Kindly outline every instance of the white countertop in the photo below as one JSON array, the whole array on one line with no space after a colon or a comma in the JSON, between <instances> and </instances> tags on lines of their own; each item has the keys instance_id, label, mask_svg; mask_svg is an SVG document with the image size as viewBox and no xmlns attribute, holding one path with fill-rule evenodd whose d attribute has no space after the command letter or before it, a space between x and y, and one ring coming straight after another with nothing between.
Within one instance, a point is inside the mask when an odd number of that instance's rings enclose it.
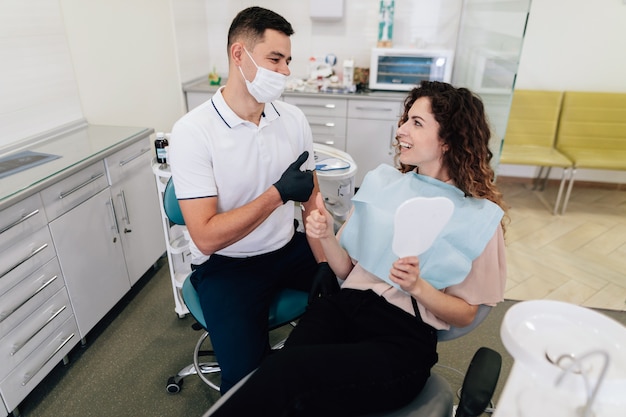
<instances>
[{"instance_id":1,"label":"white countertop","mask_svg":"<svg viewBox=\"0 0 626 417\"><path fill-rule=\"evenodd\" d=\"M48 138L43 138L39 141L26 144L22 147L13 146L10 151L0 157L4 157L23 150L27 150L60 156L61 157L0 179L0 209L4 208L19 201L72 174L98 160L102 159L120 149L150 135L154 129L135 127L91 125L83 123Z\"/></svg>"},{"instance_id":2,"label":"white countertop","mask_svg":"<svg viewBox=\"0 0 626 417\"><path fill-rule=\"evenodd\" d=\"M327 97L337 97L353 99L396 100L404 100L408 92L384 91L374 91L353 93L337 92L305 92L285 90L283 95L288 96ZM208 77L200 80L187 83L183 85L183 91L187 92L204 93L213 93L224 84L220 85L209 85Z\"/></svg>"}]
</instances>

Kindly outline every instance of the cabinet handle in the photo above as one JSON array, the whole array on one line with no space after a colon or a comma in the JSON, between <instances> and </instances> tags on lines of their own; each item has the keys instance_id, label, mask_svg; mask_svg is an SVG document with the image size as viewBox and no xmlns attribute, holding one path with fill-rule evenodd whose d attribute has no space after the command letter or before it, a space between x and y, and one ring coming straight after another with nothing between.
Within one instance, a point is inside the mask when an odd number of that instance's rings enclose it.
<instances>
[{"instance_id":1,"label":"cabinet handle","mask_svg":"<svg viewBox=\"0 0 626 417\"><path fill-rule=\"evenodd\" d=\"M125 193L122 189L119 195L118 193L118 198L120 199L122 206L124 214L123 218L126 224L126 225L130 226L131 224L128 210L125 197ZM129 228L129 227L125 227L124 229L124 233L129 233L133 231Z\"/></svg>"},{"instance_id":2,"label":"cabinet handle","mask_svg":"<svg viewBox=\"0 0 626 417\"><path fill-rule=\"evenodd\" d=\"M396 139L396 129L392 124L391 126L390 141L389 145L389 149L388 154L391 156L395 155L395 148L394 143Z\"/></svg>"},{"instance_id":3,"label":"cabinet handle","mask_svg":"<svg viewBox=\"0 0 626 417\"><path fill-rule=\"evenodd\" d=\"M120 200L121 201L124 213L124 219L128 225L129 223L130 225L130 220L126 203L125 199L125 195L123 190L121 190L121 191L118 195L118 197Z\"/></svg>"},{"instance_id":4,"label":"cabinet handle","mask_svg":"<svg viewBox=\"0 0 626 417\"><path fill-rule=\"evenodd\" d=\"M356 106L357 111L358 110L367 111L384 111L386 112L393 111L393 109L384 107L382 107Z\"/></svg>"},{"instance_id":5,"label":"cabinet handle","mask_svg":"<svg viewBox=\"0 0 626 417\"><path fill-rule=\"evenodd\" d=\"M29 371L25 373L21 385L24 386L56 355L75 335L75 333L72 333L64 340L61 343L55 350L55 351L48 356L37 368L35 371Z\"/></svg>"},{"instance_id":6,"label":"cabinet handle","mask_svg":"<svg viewBox=\"0 0 626 417\"><path fill-rule=\"evenodd\" d=\"M7 226L6 226L0 230L0 234L1 234L15 226L25 221L39 213L39 209L36 209L29 214L23 215L17 220Z\"/></svg>"},{"instance_id":7,"label":"cabinet handle","mask_svg":"<svg viewBox=\"0 0 626 417\"><path fill-rule=\"evenodd\" d=\"M18 351L22 348L35 336L42 330L51 322L61 313L68 307L65 305L55 312L35 331L25 340L23 342L14 344L10 353L11 356L15 355Z\"/></svg>"},{"instance_id":8,"label":"cabinet handle","mask_svg":"<svg viewBox=\"0 0 626 417\"><path fill-rule=\"evenodd\" d=\"M43 284L36 290L32 294L22 301L16 306L12 308L8 311L0 312L0 323L3 321L14 312L20 308L26 303L43 290L55 280L59 277L56 275L50 279Z\"/></svg>"},{"instance_id":9,"label":"cabinet handle","mask_svg":"<svg viewBox=\"0 0 626 417\"><path fill-rule=\"evenodd\" d=\"M18 267L22 264L30 259L45 249L48 245L49 244L45 243L43 245L33 251L25 257L20 260L8 269L1 274L0 279Z\"/></svg>"},{"instance_id":10,"label":"cabinet handle","mask_svg":"<svg viewBox=\"0 0 626 417\"><path fill-rule=\"evenodd\" d=\"M328 123L310 123L310 125L315 126L333 127L335 127L335 123L331 122L326 122Z\"/></svg>"},{"instance_id":11,"label":"cabinet handle","mask_svg":"<svg viewBox=\"0 0 626 417\"><path fill-rule=\"evenodd\" d=\"M335 109L337 105L330 103L327 104L296 104L296 106L301 107L324 108L331 109Z\"/></svg>"},{"instance_id":12,"label":"cabinet handle","mask_svg":"<svg viewBox=\"0 0 626 417\"><path fill-rule=\"evenodd\" d=\"M332 140L329 140L321 142L317 141L313 141L316 143L324 144L329 145L333 145L336 143Z\"/></svg>"},{"instance_id":13,"label":"cabinet handle","mask_svg":"<svg viewBox=\"0 0 626 417\"><path fill-rule=\"evenodd\" d=\"M95 175L94 175L88 180L70 190L65 192L61 192L59 195L59 198L62 199L66 197L91 183L104 176L104 173L100 173Z\"/></svg>"},{"instance_id":14,"label":"cabinet handle","mask_svg":"<svg viewBox=\"0 0 626 417\"><path fill-rule=\"evenodd\" d=\"M119 164L120 167L125 165L139 157L149 151L150 151L150 148L142 148L138 153L134 155L127 159L120 161Z\"/></svg>"},{"instance_id":15,"label":"cabinet handle","mask_svg":"<svg viewBox=\"0 0 626 417\"><path fill-rule=\"evenodd\" d=\"M119 226L117 221L117 217L114 206L113 201L110 197L108 203L110 207L110 211L112 219L112 223L111 230L115 230L118 235L119 233ZM116 240L116 238L114 238L114 243Z\"/></svg>"}]
</instances>

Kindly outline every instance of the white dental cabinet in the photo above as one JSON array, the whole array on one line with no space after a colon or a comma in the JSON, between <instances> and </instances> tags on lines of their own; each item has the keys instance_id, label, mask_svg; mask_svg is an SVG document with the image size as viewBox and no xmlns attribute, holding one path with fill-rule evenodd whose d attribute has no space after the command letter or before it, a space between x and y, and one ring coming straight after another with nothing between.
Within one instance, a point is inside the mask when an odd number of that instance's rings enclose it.
<instances>
[{"instance_id":1,"label":"white dental cabinet","mask_svg":"<svg viewBox=\"0 0 626 417\"><path fill-rule=\"evenodd\" d=\"M89 332L166 251L160 224L158 195L151 169L151 129L131 127L96 126L80 123L23 149L37 153L52 154L58 158L2 178L0 184L0 391L1 398L0 417L16 409L20 403L49 372L80 342L84 343Z\"/></svg>"},{"instance_id":2,"label":"white dental cabinet","mask_svg":"<svg viewBox=\"0 0 626 417\"><path fill-rule=\"evenodd\" d=\"M359 168L355 180L355 185L359 187L365 174L382 163L393 164L394 151L392 146L398 121L402 110L406 92L382 92L360 93L313 93L285 91L281 100L295 105L301 109L306 115L312 130L314 142L334 147L346 152L355 160ZM187 108L192 109L210 98L219 86L210 86L208 81L204 80L184 85Z\"/></svg>"}]
</instances>

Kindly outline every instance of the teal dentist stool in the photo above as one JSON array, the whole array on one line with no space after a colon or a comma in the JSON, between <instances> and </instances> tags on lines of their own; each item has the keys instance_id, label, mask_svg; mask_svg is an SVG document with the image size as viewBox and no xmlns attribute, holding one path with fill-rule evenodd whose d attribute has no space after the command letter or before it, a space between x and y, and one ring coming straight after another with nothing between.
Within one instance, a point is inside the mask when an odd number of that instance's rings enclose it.
<instances>
[{"instance_id":1,"label":"teal dentist stool","mask_svg":"<svg viewBox=\"0 0 626 417\"><path fill-rule=\"evenodd\" d=\"M202 350L202 345L209 336L197 293L190 281L190 273L184 281L182 288L182 298L189 311L197 322L192 327L196 330L204 330L196 344L193 354L193 363L180 370L176 375L169 378L166 387L168 393L174 394L180 392L185 377L192 375L197 375L208 385L219 392L219 385L207 377L207 375L220 373L220 368L218 362L200 362L200 356L214 356L214 352L210 350ZM298 319L304 312L308 303L309 293L290 289L283 289L277 295L270 308L269 323L269 331L288 324L295 325L294 320ZM185 225L184 219L176 196L172 179L170 178L165 188L163 202L164 211L171 222L178 225ZM282 347L283 342L281 342L271 348L278 349Z\"/></svg>"}]
</instances>

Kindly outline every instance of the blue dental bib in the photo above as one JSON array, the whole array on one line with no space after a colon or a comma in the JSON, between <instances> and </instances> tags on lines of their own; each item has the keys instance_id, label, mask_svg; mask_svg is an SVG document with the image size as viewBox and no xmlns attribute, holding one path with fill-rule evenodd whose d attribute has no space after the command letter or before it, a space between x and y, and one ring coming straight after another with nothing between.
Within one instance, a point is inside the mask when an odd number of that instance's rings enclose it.
<instances>
[{"instance_id":1,"label":"blue dental bib","mask_svg":"<svg viewBox=\"0 0 626 417\"><path fill-rule=\"evenodd\" d=\"M400 287L389 279L389 272L394 261L399 258L392 251L394 217L397 207L408 199L414 197L446 197L454 203L454 210L451 219L434 241L431 247L419 256L421 277L438 289L457 284L463 281L471 269L472 261L480 255L492 237L503 215L502 209L496 204L488 200L466 197L462 191L454 186L429 177L412 172L404 174L389 165L381 165L366 175L361 187L352 200L354 204L354 211L341 235L340 243L363 268L394 287Z\"/></svg>"}]
</instances>

